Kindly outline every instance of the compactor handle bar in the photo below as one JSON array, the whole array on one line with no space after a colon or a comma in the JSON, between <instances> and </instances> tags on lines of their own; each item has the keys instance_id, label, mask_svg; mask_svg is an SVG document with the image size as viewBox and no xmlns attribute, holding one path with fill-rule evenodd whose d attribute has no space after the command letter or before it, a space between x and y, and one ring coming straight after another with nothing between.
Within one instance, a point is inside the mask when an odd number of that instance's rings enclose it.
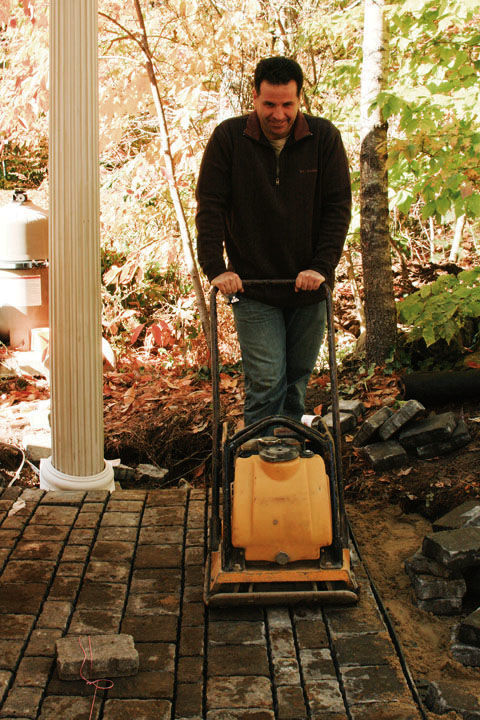
<instances>
[{"instance_id":1,"label":"compactor handle bar","mask_svg":"<svg viewBox=\"0 0 480 720\"><path fill-rule=\"evenodd\" d=\"M212 515L219 511L219 481L221 469L220 394L217 306L216 297L219 288L212 286L210 294L211 365L213 403L212 452L212 473L213 477L212 498ZM327 326L329 357L329 368L331 388L331 397L335 454L339 497L341 534L343 540L348 539L348 534L345 517L343 493L343 481L341 455L341 437L337 371L335 347L335 334L333 314L333 297L331 289L325 281L321 286L325 293L327 316ZM241 280L244 287L263 285L290 285L295 284L295 279L259 279Z\"/></svg>"}]
</instances>

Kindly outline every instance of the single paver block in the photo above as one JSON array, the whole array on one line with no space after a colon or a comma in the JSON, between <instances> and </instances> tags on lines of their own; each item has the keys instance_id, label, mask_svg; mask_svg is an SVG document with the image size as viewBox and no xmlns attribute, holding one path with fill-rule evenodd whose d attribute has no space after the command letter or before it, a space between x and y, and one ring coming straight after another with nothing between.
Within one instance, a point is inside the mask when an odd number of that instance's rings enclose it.
<instances>
[{"instance_id":1,"label":"single paver block","mask_svg":"<svg viewBox=\"0 0 480 720\"><path fill-rule=\"evenodd\" d=\"M127 563L116 563L91 560L88 565L85 576L85 580L96 581L111 583L127 583L130 572L130 565Z\"/></svg>"},{"instance_id":2,"label":"single paver block","mask_svg":"<svg viewBox=\"0 0 480 720\"><path fill-rule=\"evenodd\" d=\"M335 713L345 713L345 708L343 698L336 678L325 678L325 679L313 681L306 681L306 690L308 699L312 712L312 718L321 718L328 712Z\"/></svg>"},{"instance_id":3,"label":"single paver block","mask_svg":"<svg viewBox=\"0 0 480 720\"><path fill-rule=\"evenodd\" d=\"M55 645L56 639L62 637L62 630L58 629L47 628L45 629L35 629L31 634L29 642L25 651L25 656L32 656L36 657L43 656L53 658L56 654L56 650Z\"/></svg>"},{"instance_id":4,"label":"single paver block","mask_svg":"<svg viewBox=\"0 0 480 720\"><path fill-rule=\"evenodd\" d=\"M417 599L424 600L439 598L446 599L463 598L466 592L466 584L463 578L451 580L435 577L428 575L417 575L414 580L413 586Z\"/></svg>"},{"instance_id":5,"label":"single paver block","mask_svg":"<svg viewBox=\"0 0 480 720\"><path fill-rule=\"evenodd\" d=\"M432 526L434 531L441 531L457 529L469 525L480 526L480 501L476 500L470 500L465 502L440 518L434 521Z\"/></svg>"},{"instance_id":6,"label":"single paver block","mask_svg":"<svg viewBox=\"0 0 480 720\"><path fill-rule=\"evenodd\" d=\"M171 704L168 700L156 699L139 700L118 699L114 700L106 700L103 716L104 720L170 720L171 714Z\"/></svg>"},{"instance_id":7,"label":"single paver block","mask_svg":"<svg viewBox=\"0 0 480 720\"><path fill-rule=\"evenodd\" d=\"M436 442L443 442L449 440L457 425L457 420L453 412L448 412L437 415L430 416L429 418L415 422L412 426L402 431L399 436L399 442L408 449L413 449Z\"/></svg>"},{"instance_id":8,"label":"single paver block","mask_svg":"<svg viewBox=\"0 0 480 720\"><path fill-rule=\"evenodd\" d=\"M179 615L179 598L176 594L155 593L151 594L131 594L127 606L127 613L138 616L145 615L155 616L167 614Z\"/></svg>"},{"instance_id":9,"label":"single paver block","mask_svg":"<svg viewBox=\"0 0 480 720\"><path fill-rule=\"evenodd\" d=\"M149 464L139 464L136 468L135 474L138 480L143 482L148 481L159 481L163 480L168 473L167 469L162 468Z\"/></svg>"},{"instance_id":10,"label":"single paver block","mask_svg":"<svg viewBox=\"0 0 480 720\"><path fill-rule=\"evenodd\" d=\"M454 579L461 577L461 573L458 571L453 571L431 558L425 556L421 551L418 551L412 556L404 561L405 569L412 582L417 575L430 575L441 578Z\"/></svg>"},{"instance_id":11,"label":"single paver block","mask_svg":"<svg viewBox=\"0 0 480 720\"><path fill-rule=\"evenodd\" d=\"M182 562L182 549L180 545L146 545L138 547L135 559L135 568L171 568L180 567Z\"/></svg>"},{"instance_id":12,"label":"single paver block","mask_svg":"<svg viewBox=\"0 0 480 720\"><path fill-rule=\"evenodd\" d=\"M360 400L354 399L345 399L339 398L339 411L352 414L358 419L365 413L365 405ZM332 406L328 406L328 411L331 412L332 410Z\"/></svg>"},{"instance_id":13,"label":"single paver block","mask_svg":"<svg viewBox=\"0 0 480 720\"><path fill-rule=\"evenodd\" d=\"M176 695L176 710L175 717L197 717L202 714L202 683L178 683Z\"/></svg>"},{"instance_id":14,"label":"single paver block","mask_svg":"<svg viewBox=\"0 0 480 720\"><path fill-rule=\"evenodd\" d=\"M453 597L451 598L435 598L423 600L421 599L416 599L415 604L421 609L427 612L430 612L437 615L453 615L460 614L462 610L462 598L457 598Z\"/></svg>"},{"instance_id":15,"label":"single paver block","mask_svg":"<svg viewBox=\"0 0 480 720\"><path fill-rule=\"evenodd\" d=\"M233 710L229 709L212 710L207 713L206 720L274 720L274 715L273 711L259 708L252 708L248 709ZM190 718L187 720L197 720L197 718ZM198 720L202 720L199 717Z\"/></svg>"},{"instance_id":16,"label":"single paver block","mask_svg":"<svg viewBox=\"0 0 480 720\"><path fill-rule=\"evenodd\" d=\"M70 616L73 606L71 602L47 600L44 604L41 614L37 622L36 628L51 628L64 629Z\"/></svg>"},{"instance_id":17,"label":"single paver block","mask_svg":"<svg viewBox=\"0 0 480 720\"><path fill-rule=\"evenodd\" d=\"M480 667L480 648L476 645L470 645L460 642L458 638L458 629L454 628L452 635L453 635L451 649L451 653L453 658L465 666L472 667Z\"/></svg>"},{"instance_id":18,"label":"single paver block","mask_svg":"<svg viewBox=\"0 0 480 720\"><path fill-rule=\"evenodd\" d=\"M409 423L420 417L425 411L425 407L417 401L412 399L408 401L396 412L387 419L379 429L378 433L380 438L384 441L388 440L398 431Z\"/></svg>"},{"instance_id":19,"label":"single paver block","mask_svg":"<svg viewBox=\"0 0 480 720\"><path fill-rule=\"evenodd\" d=\"M130 481L134 480L136 476L136 472L135 468L122 464L113 467L114 472L114 476L115 480L121 482L126 480Z\"/></svg>"},{"instance_id":20,"label":"single paver block","mask_svg":"<svg viewBox=\"0 0 480 720\"><path fill-rule=\"evenodd\" d=\"M23 641L19 639L15 640L6 640L0 639L0 669L9 671L14 670L20 658L22 653Z\"/></svg>"},{"instance_id":21,"label":"single paver block","mask_svg":"<svg viewBox=\"0 0 480 720\"><path fill-rule=\"evenodd\" d=\"M35 582L48 583L52 577L55 567L55 562L51 560L47 561L42 561L38 560L34 561L26 560L11 560L7 565L2 575L2 583L18 582L19 579L25 583Z\"/></svg>"},{"instance_id":22,"label":"single paver block","mask_svg":"<svg viewBox=\"0 0 480 720\"><path fill-rule=\"evenodd\" d=\"M36 718L38 709L43 693L43 688L33 687L21 687L14 685L8 694L1 711L1 717L24 718L22 717Z\"/></svg>"},{"instance_id":23,"label":"single paver block","mask_svg":"<svg viewBox=\"0 0 480 720\"><path fill-rule=\"evenodd\" d=\"M65 505L70 506L79 505L83 502L86 492L70 492L46 491L40 502L41 505Z\"/></svg>"},{"instance_id":24,"label":"single paver block","mask_svg":"<svg viewBox=\"0 0 480 720\"><path fill-rule=\"evenodd\" d=\"M176 678L178 684L191 683L203 683L203 672L204 660L202 656L198 655L199 656L192 656L182 657L179 659Z\"/></svg>"},{"instance_id":25,"label":"single paver block","mask_svg":"<svg viewBox=\"0 0 480 720\"><path fill-rule=\"evenodd\" d=\"M24 433L22 440L28 458L33 462L38 462L51 456L52 452L52 446L51 433L46 431L42 432L38 431L36 432Z\"/></svg>"},{"instance_id":26,"label":"single paver block","mask_svg":"<svg viewBox=\"0 0 480 720\"><path fill-rule=\"evenodd\" d=\"M92 697L58 696L48 696L43 701L39 720L76 720L97 720L101 703L97 700L92 709Z\"/></svg>"},{"instance_id":27,"label":"single paver block","mask_svg":"<svg viewBox=\"0 0 480 720\"><path fill-rule=\"evenodd\" d=\"M336 669L329 648L321 648L319 649L304 649L300 651L300 656L302 669L305 682L308 682L332 678L336 678ZM337 642L334 649L337 651Z\"/></svg>"},{"instance_id":28,"label":"single paver block","mask_svg":"<svg viewBox=\"0 0 480 720\"><path fill-rule=\"evenodd\" d=\"M357 419L355 415L351 413L341 412L339 413L340 429L341 433L344 434L352 431L356 428L357 424ZM329 411L322 419L329 431L333 431L334 423L333 414Z\"/></svg>"},{"instance_id":29,"label":"single paver block","mask_svg":"<svg viewBox=\"0 0 480 720\"><path fill-rule=\"evenodd\" d=\"M57 668L59 677L64 680L73 680L81 677L80 671L83 663L83 675L90 679L102 677L121 677L135 675L139 668L139 655L134 645L133 636L124 634L115 635L77 636L69 636L58 639L56 643L57 653Z\"/></svg>"},{"instance_id":30,"label":"single paver block","mask_svg":"<svg viewBox=\"0 0 480 720\"><path fill-rule=\"evenodd\" d=\"M121 613L124 603L126 592L126 586L115 583L110 583L94 581L85 581L78 597L76 605L77 610L83 609L88 610L101 610L107 607L111 611L115 613Z\"/></svg>"},{"instance_id":31,"label":"single paver block","mask_svg":"<svg viewBox=\"0 0 480 720\"><path fill-rule=\"evenodd\" d=\"M480 713L479 696L463 690L456 683L440 680L438 681L429 683L429 687L425 699L426 706L433 712L440 714L446 713L452 710L459 713L470 720L475 720L480 719Z\"/></svg>"},{"instance_id":32,"label":"single paver block","mask_svg":"<svg viewBox=\"0 0 480 720\"><path fill-rule=\"evenodd\" d=\"M15 681L16 686L45 687L49 678L53 663L53 657L38 657L28 656L23 658L18 668Z\"/></svg>"},{"instance_id":33,"label":"single paver block","mask_svg":"<svg viewBox=\"0 0 480 720\"><path fill-rule=\"evenodd\" d=\"M35 617L31 615L11 614L2 613L0 615L0 638L5 639L24 639L28 634L35 620Z\"/></svg>"},{"instance_id":34,"label":"single paver block","mask_svg":"<svg viewBox=\"0 0 480 720\"><path fill-rule=\"evenodd\" d=\"M376 471L380 471L400 467L407 463L408 457L404 448L397 441L389 440L389 441L370 444L363 447L363 452Z\"/></svg>"},{"instance_id":35,"label":"single paver block","mask_svg":"<svg viewBox=\"0 0 480 720\"><path fill-rule=\"evenodd\" d=\"M393 411L387 407L383 407L378 410L364 422L353 438L353 447L360 447L365 445L374 438L379 429L387 419L393 415Z\"/></svg>"},{"instance_id":36,"label":"single paver block","mask_svg":"<svg viewBox=\"0 0 480 720\"><path fill-rule=\"evenodd\" d=\"M96 635L114 634L117 633L121 620L121 613L117 614L107 610L88 610L76 609L73 615L69 629L70 635Z\"/></svg>"},{"instance_id":37,"label":"single paver block","mask_svg":"<svg viewBox=\"0 0 480 720\"><path fill-rule=\"evenodd\" d=\"M265 677L257 676L231 676L227 677L213 677L208 680L207 691L207 705L208 709L219 708L250 708L254 707L263 708L271 708L272 704L272 697L270 679Z\"/></svg>"},{"instance_id":38,"label":"single paver block","mask_svg":"<svg viewBox=\"0 0 480 720\"><path fill-rule=\"evenodd\" d=\"M74 521L78 511L77 507L41 505L37 509L30 522L33 525L71 525Z\"/></svg>"},{"instance_id":39,"label":"single paver block","mask_svg":"<svg viewBox=\"0 0 480 720\"><path fill-rule=\"evenodd\" d=\"M429 459L452 452L457 449L463 447L470 442L471 438L469 431L466 424L463 420L460 420L449 439L445 441L431 443L426 445L420 446L416 448L416 454L423 459Z\"/></svg>"},{"instance_id":40,"label":"single paver block","mask_svg":"<svg viewBox=\"0 0 480 720\"><path fill-rule=\"evenodd\" d=\"M47 584L39 583L32 583L22 584L18 582L14 583L6 583L0 586L0 607L3 611L14 613L17 609L24 613L33 614L37 613L41 605L48 588Z\"/></svg>"},{"instance_id":41,"label":"single paver block","mask_svg":"<svg viewBox=\"0 0 480 720\"><path fill-rule=\"evenodd\" d=\"M368 593L362 591L358 605L354 607L336 608L325 607L325 613L329 630L335 642L337 638L347 635L363 633L371 633L385 631L386 628L382 618L374 602L372 597L368 603Z\"/></svg>"},{"instance_id":42,"label":"single paver block","mask_svg":"<svg viewBox=\"0 0 480 720\"><path fill-rule=\"evenodd\" d=\"M265 645L265 633L263 623L257 622L248 622L239 620L237 623L216 621L218 622L210 622L209 629L209 643L213 644L218 644L239 645L248 644Z\"/></svg>"},{"instance_id":43,"label":"single paver block","mask_svg":"<svg viewBox=\"0 0 480 720\"><path fill-rule=\"evenodd\" d=\"M140 671L135 676L125 677L115 680L114 686L109 692L109 698L154 699L159 698L168 699L172 699L174 690L174 672L165 671Z\"/></svg>"},{"instance_id":44,"label":"single paver block","mask_svg":"<svg viewBox=\"0 0 480 720\"><path fill-rule=\"evenodd\" d=\"M457 569L462 570L480 564L480 527L474 527L470 526L450 531L443 531L433 534L425 536L422 547L422 550L425 555L436 560L450 569Z\"/></svg>"},{"instance_id":45,"label":"single paver block","mask_svg":"<svg viewBox=\"0 0 480 720\"><path fill-rule=\"evenodd\" d=\"M277 715L279 720L296 720L307 716L302 687L298 686L281 686L277 688Z\"/></svg>"},{"instance_id":46,"label":"single paver block","mask_svg":"<svg viewBox=\"0 0 480 720\"><path fill-rule=\"evenodd\" d=\"M123 619L121 629L124 632L132 634L136 642L175 642L177 635L177 617L173 615L156 616L154 623L150 616L128 616Z\"/></svg>"},{"instance_id":47,"label":"single paver block","mask_svg":"<svg viewBox=\"0 0 480 720\"><path fill-rule=\"evenodd\" d=\"M385 705L374 703L357 704L349 707L351 720L420 720L419 710L413 702L412 703L404 702L391 702ZM319 720L324 720L320 715Z\"/></svg>"},{"instance_id":48,"label":"single paver block","mask_svg":"<svg viewBox=\"0 0 480 720\"><path fill-rule=\"evenodd\" d=\"M209 676L251 675L252 667L260 675L268 676L269 672L268 659L266 648L258 645L216 645L209 648L208 665L208 670Z\"/></svg>"},{"instance_id":49,"label":"single paver block","mask_svg":"<svg viewBox=\"0 0 480 720\"><path fill-rule=\"evenodd\" d=\"M379 701L398 700L405 691L405 683L400 671L389 665L383 665L379 666L350 667L340 670L344 685L346 697L349 704Z\"/></svg>"},{"instance_id":50,"label":"single paver block","mask_svg":"<svg viewBox=\"0 0 480 720\"><path fill-rule=\"evenodd\" d=\"M299 685L300 683L299 665L295 658L275 658L273 661L273 667L274 677L276 685Z\"/></svg>"},{"instance_id":51,"label":"single paver block","mask_svg":"<svg viewBox=\"0 0 480 720\"><path fill-rule=\"evenodd\" d=\"M394 650L390 638L387 633L380 633L378 634L366 634L355 636L354 638L346 636L335 640L335 651L340 667L378 665L376 666L388 664L394 657Z\"/></svg>"},{"instance_id":52,"label":"single paver block","mask_svg":"<svg viewBox=\"0 0 480 720\"><path fill-rule=\"evenodd\" d=\"M480 647L480 607L461 622L459 628L458 637L459 641L466 644Z\"/></svg>"}]
</instances>

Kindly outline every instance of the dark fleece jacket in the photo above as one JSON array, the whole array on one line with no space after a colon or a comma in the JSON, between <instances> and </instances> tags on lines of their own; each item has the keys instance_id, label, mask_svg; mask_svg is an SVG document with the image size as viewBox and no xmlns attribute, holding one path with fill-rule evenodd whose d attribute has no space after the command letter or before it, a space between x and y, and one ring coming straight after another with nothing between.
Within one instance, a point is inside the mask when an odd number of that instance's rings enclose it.
<instances>
[{"instance_id":1,"label":"dark fleece jacket","mask_svg":"<svg viewBox=\"0 0 480 720\"><path fill-rule=\"evenodd\" d=\"M198 258L201 266L210 281L227 269L224 257L224 247L228 258L228 269L234 270L242 279L294 279L301 270L312 269L320 272L332 286L335 268L339 261L350 221L351 195L348 163L339 131L328 120L298 113L292 131L278 159L262 131L257 114L224 120L214 131L207 145L202 162L196 191L197 203ZM323 298L323 291L295 293L293 287L266 286L245 287L245 295L272 305L290 307L312 304Z\"/></svg>"}]
</instances>

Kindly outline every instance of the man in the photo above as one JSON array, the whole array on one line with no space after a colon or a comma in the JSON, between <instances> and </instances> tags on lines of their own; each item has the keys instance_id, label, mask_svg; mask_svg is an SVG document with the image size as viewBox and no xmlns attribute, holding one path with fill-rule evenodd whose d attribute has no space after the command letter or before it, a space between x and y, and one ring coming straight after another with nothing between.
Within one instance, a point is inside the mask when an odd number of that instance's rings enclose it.
<instances>
[{"instance_id":1,"label":"man","mask_svg":"<svg viewBox=\"0 0 480 720\"><path fill-rule=\"evenodd\" d=\"M215 129L205 150L197 186L198 257L201 266L211 283L227 295L237 294L238 301L232 304L242 355L246 394L244 416L246 425L268 416L280 414L299 420L304 412L305 390L322 342L325 324L325 301L321 286L325 281L332 287L335 268L340 258L350 219L351 197L348 163L339 132L328 120L300 113L300 97L303 81L303 72L296 62L283 56L259 61L254 76L254 111L249 115L226 120ZM248 279L292 279L292 284L247 285ZM228 259L228 267L224 259L224 248Z\"/></svg>"}]
</instances>

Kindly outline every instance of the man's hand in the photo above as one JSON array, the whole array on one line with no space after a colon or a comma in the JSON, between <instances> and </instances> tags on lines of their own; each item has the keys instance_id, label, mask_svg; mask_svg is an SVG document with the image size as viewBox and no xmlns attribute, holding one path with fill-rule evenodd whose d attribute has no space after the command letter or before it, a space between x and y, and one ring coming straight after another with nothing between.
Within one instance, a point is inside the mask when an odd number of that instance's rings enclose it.
<instances>
[{"instance_id":1,"label":"man's hand","mask_svg":"<svg viewBox=\"0 0 480 720\"><path fill-rule=\"evenodd\" d=\"M243 288L241 278L234 272L227 271L212 279L211 284L219 289L219 290L226 295L231 295L237 292L243 292Z\"/></svg>"},{"instance_id":2,"label":"man's hand","mask_svg":"<svg viewBox=\"0 0 480 720\"><path fill-rule=\"evenodd\" d=\"M325 282L325 277L320 273L314 270L310 269L308 270L300 271L296 279L295 286L295 292L298 292L300 290L311 291L318 290L322 283Z\"/></svg>"}]
</instances>

